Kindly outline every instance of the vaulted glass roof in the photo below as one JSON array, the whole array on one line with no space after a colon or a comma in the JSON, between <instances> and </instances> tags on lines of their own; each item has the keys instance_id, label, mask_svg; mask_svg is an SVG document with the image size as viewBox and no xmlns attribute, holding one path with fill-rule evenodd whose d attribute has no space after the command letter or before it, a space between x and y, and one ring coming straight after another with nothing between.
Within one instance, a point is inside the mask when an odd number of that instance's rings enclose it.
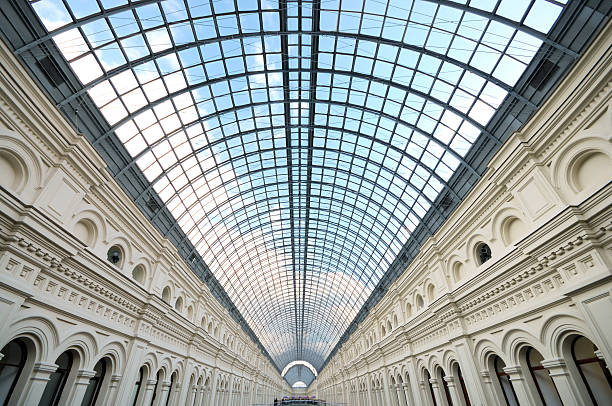
<instances>
[{"instance_id":1,"label":"vaulted glass roof","mask_svg":"<svg viewBox=\"0 0 612 406\"><path fill-rule=\"evenodd\" d=\"M89 97L108 124L92 141L96 147L118 139L129 155L128 163L114 172L116 176L139 169L148 182L133 200L138 201L152 194L169 211L181 231L200 256L280 370L295 360L305 360L319 370L418 227L430 213L441 212L439 201L442 193L457 201L465 194L449 183L459 172L479 176L483 169L466 158L482 140L496 147L504 140L490 129L491 119L503 105L521 102L533 112L535 105L516 85L544 47L574 58L577 54L568 45L555 42L548 34L568 5L564 0L235 0L139 0L37 0L29 3L49 32L15 50L21 55L51 39L82 85L57 103L60 109L77 104Z\"/></svg>"}]
</instances>

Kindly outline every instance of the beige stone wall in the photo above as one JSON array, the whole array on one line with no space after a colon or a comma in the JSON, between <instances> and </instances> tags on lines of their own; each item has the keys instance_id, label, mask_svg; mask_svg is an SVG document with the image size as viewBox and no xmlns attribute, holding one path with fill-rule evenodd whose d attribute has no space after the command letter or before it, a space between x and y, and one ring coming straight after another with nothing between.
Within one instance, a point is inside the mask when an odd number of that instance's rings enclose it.
<instances>
[{"instance_id":1,"label":"beige stone wall","mask_svg":"<svg viewBox=\"0 0 612 406\"><path fill-rule=\"evenodd\" d=\"M541 363L549 374L564 405L590 405L592 401L570 353L571 339L581 335L592 341L609 369L612 361L612 209L612 87L612 26L608 25L552 96L521 130L510 137L491 161L485 175L445 224L425 243L417 257L327 365L309 391L329 399L355 405L432 405L432 393L438 405L448 405L442 377L443 371L453 406L465 404L457 374L457 365L461 369L472 405L506 405L492 362L496 354L502 359L521 405L542 405L526 364L525 354L528 348L536 349L544 359ZM491 248L492 258L484 263L479 260L478 249L483 242Z\"/></svg>"},{"instance_id":2,"label":"beige stone wall","mask_svg":"<svg viewBox=\"0 0 612 406\"><path fill-rule=\"evenodd\" d=\"M28 359L8 405L36 405L61 353L70 350L74 357L73 367L60 400L60 405L79 405L95 364L104 357L107 368L98 404L128 405L142 365L145 373L137 405L148 404L156 387L156 404L161 404L170 390L170 404L235 405L268 401L290 389L268 360L182 260L173 245L160 235L113 180L101 159L82 135L77 134L34 83L4 44L0 44L0 327L0 348L18 337L28 346ZM106 258L112 246L121 253L115 265ZM158 370L161 382L155 386Z\"/></svg>"}]
</instances>

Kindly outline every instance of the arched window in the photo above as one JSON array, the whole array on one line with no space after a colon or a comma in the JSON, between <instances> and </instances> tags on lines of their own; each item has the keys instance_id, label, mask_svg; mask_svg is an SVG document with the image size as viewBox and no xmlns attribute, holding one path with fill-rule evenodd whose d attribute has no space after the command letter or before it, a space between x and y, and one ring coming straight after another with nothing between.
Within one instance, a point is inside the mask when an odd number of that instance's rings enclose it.
<instances>
[{"instance_id":1,"label":"arched window","mask_svg":"<svg viewBox=\"0 0 612 406\"><path fill-rule=\"evenodd\" d=\"M175 304L175 309L177 312L181 312L183 307L183 301L182 297L179 296L176 301Z\"/></svg>"},{"instance_id":2,"label":"arched window","mask_svg":"<svg viewBox=\"0 0 612 406\"><path fill-rule=\"evenodd\" d=\"M424 306L424 302L422 296L418 295L416 297L416 305L418 310L422 309Z\"/></svg>"},{"instance_id":3,"label":"arched window","mask_svg":"<svg viewBox=\"0 0 612 406\"><path fill-rule=\"evenodd\" d=\"M596 356L597 347L591 341L584 337L578 336L573 340L571 348L572 357L579 371L584 384L594 405L600 406L612 404L612 377L603 360Z\"/></svg>"},{"instance_id":4,"label":"arched window","mask_svg":"<svg viewBox=\"0 0 612 406\"><path fill-rule=\"evenodd\" d=\"M505 400L508 406L519 406L518 401L512 384L510 381L508 374L504 372L505 364L499 356L495 356L493 363L494 368Z\"/></svg>"},{"instance_id":5,"label":"arched window","mask_svg":"<svg viewBox=\"0 0 612 406\"><path fill-rule=\"evenodd\" d=\"M479 265L481 265L488 261L492 256L491 250L489 246L485 243L481 243L477 245L476 250L476 254Z\"/></svg>"},{"instance_id":6,"label":"arched window","mask_svg":"<svg viewBox=\"0 0 612 406\"><path fill-rule=\"evenodd\" d=\"M446 375L444 371L440 368L440 379L442 384L444 388L444 391L447 403L449 406L453 406L452 398L451 398L449 386L448 387L448 382L444 379Z\"/></svg>"},{"instance_id":7,"label":"arched window","mask_svg":"<svg viewBox=\"0 0 612 406\"><path fill-rule=\"evenodd\" d=\"M530 372L532 378L538 393L543 404L547 406L563 406L555 385L546 368L541 365L543 358L539 352L533 348L529 348L526 352L526 359Z\"/></svg>"},{"instance_id":8,"label":"arched window","mask_svg":"<svg viewBox=\"0 0 612 406\"><path fill-rule=\"evenodd\" d=\"M114 265L120 267L123 259L123 254L121 249L118 245L114 245L108 250L107 255L107 260Z\"/></svg>"},{"instance_id":9,"label":"arched window","mask_svg":"<svg viewBox=\"0 0 612 406\"><path fill-rule=\"evenodd\" d=\"M435 294L435 288L433 284L429 284L427 288L427 296L428 302L432 302L434 300Z\"/></svg>"},{"instance_id":10,"label":"arched window","mask_svg":"<svg viewBox=\"0 0 612 406\"><path fill-rule=\"evenodd\" d=\"M144 366L139 369L139 372L137 380L135 383L132 393L132 395L130 403L132 406L135 406L137 402L139 396L143 381L144 375Z\"/></svg>"},{"instance_id":11,"label":"arched window","mask_svg":"<svg viewBox=\"0 0 612 406\"><path fill-rule=\"evenodd\" d=\"M143 266L139 265L134 268L132 272L132 276L134 280L141 284L143 284L145 280L145 270Z\"/></svg>"},{"instance_id":12,"label":"arched window","mask_svg":"<svg viewBox=\"0 0 612 406\"><path fill-rule=\"evenodd\" d=\"M81 406L91 406L95 405L103 382L106 372L106 360L104 359L99 360L94 367L95 374L90 380L85 393Z\"/></svg>"},{"instance_id":13,"label":"arched window","mask_svg":"<svg viewBox=\"0 0 612 406\"><path fill-rule=\"evenodd\" d=\"M455 282L459 282L463 277L463 266L461 262L455 262L452 267L453 273L453 277Z\"/></svg>"},{"instance_id":14,"label":"arched window","mask_svg":"<svg viewBox=\"0 0 612 406\"><path fill-rule=\"evenodd\" d=\"M0 361L0 405L6 405L10 399L26 361L27 357L27 350L24 343L21 339L17 339L10 342L2 348L1 352L3 357Z\"/></svg>"},{"instance_id":15,"label":"arched window","mask_svg":"<svg viewBox=\"0 0 612 406\"><path fill-rule=\"evenodd\" d=\"M162 291L162 300L167 303L170 304L171 296L171 291L169 286L166 286Z\"/></svg>"},{"instance_id":16,"label":"arched window","mask_svg":"<svg viewBox=\"0 0 612 406\"><path fill-rule=\"evenodd\" d=\"M191 319L192 321L194 312L193 307L194 306L190 305L189 306L187 309L187 316L190 321Z\"/></svg>"},{"instance_id":17,"label":"arched window","mask_svg":"<svg viewBox=\"0 0 612 406\"><path fill-rule=\"evenodd\" d=\"M56 371L52 373L41 398L39 405L47 405L56 406L59 401L65 385L73 363L73 356L71 351L66 351L59 356L55 362L58 367Z\"/></svg>"}]
</instances>

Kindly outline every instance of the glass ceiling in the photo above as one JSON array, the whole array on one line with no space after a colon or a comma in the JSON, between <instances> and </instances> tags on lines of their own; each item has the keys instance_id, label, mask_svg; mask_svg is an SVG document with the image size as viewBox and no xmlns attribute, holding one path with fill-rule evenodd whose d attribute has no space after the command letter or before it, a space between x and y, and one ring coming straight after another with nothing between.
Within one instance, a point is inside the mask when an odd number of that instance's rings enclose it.
<instances>
[{"instance_id":1,"label":"glass ceiling","mask_svg":"<svg viewBox=\"0 0 612 406\"><path fill-rule=\"evenodd\" d=\"M294 360L305 360L319 369L458 167L474 171L463 159L479 136L498 141L484 128L509 93L517 97L514 87L566 5L564 0L472 0L468 2L389 0L280 0L177 0L128 2L124 0L38 0L30 3L84 88L65 100L64 104L87 92L111 127L97 142L116 135L179 225L280 369Z\"/></svg>"}]
</instances>

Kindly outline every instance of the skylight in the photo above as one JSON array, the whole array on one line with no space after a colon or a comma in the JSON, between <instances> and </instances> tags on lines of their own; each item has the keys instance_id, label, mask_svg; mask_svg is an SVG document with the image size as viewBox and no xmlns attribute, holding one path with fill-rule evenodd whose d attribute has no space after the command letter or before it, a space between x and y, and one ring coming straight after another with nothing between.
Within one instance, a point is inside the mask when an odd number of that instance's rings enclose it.
<instances>
[{"instance_id":1,"label":"skylight","mask_svg":"<svg viewBox=\"0 0 612 406\"><path fill-rule=\"evenodd\" d=\"M369 0L281 1L264 0L210 1L206 0L124 1L39 0L31 4L92 100L110 125L109 137L117 137L160 197L280 369L295 360L306 360L318 370L456 170L466 164L464 158L479 136L494 138L484 128L522 75L564 7L565 1L527 0L470 0L467 5L447 1Z\"/></svg>"}]
</instances>

